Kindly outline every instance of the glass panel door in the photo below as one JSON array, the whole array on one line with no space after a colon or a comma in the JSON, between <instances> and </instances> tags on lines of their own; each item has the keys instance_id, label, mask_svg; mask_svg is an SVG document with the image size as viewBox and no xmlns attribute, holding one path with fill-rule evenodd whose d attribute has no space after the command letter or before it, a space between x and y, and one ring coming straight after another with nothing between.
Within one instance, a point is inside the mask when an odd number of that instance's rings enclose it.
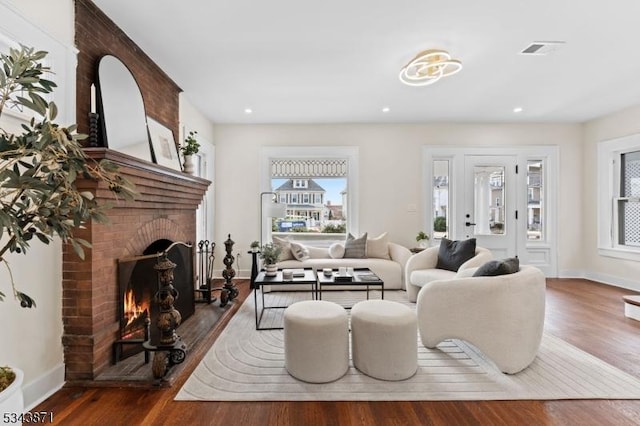
<instances>
[{"instance_id":1,"label":"glass panel door","mask_svg":"<svg viewBox=\"0 0 640 426\"><path fill-rule=\"evenodd\" d=\"M465 238L476 238L478 245L489 249L493 252L494 258L500 259L517 255L517 237L515 216L517 208L516 191L515 156L465 156L465 197L461 215L457 216L463 227Z\"/></svg>"}]
</instances>

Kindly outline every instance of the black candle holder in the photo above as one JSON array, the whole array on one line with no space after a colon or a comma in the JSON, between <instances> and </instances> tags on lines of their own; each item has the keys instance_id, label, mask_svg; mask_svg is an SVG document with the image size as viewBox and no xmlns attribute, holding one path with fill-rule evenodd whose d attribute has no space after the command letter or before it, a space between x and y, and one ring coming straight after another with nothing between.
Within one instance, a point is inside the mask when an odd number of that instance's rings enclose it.
<instances>
[{"instance_id":1,"label":"black candle holder","mask_svg":"<svg viewBox=\"0 0 640 426\"><path fill-rule=\"evenodd\" d=\"M89 115L89 132L88 147L96 147L100 146L98 138L98 132L99 114L91 112Z\"/></svg>"}]
</instances>

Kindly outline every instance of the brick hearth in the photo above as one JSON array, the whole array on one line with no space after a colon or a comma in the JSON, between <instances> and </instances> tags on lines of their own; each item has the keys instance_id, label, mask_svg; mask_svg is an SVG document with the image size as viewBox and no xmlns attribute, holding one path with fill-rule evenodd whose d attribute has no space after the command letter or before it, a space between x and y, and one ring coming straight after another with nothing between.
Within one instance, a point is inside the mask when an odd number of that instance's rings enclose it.
<instances>
[{"instance_id":1,"label":"brick hearth","mask_svg":"<svg viewBox=\"0 0 640 426\"><path fill-rule=\"evenodd\" d=\"M92 190L100 203L110 202L114 207L106 212L110 220L109 224L90 223L77 234L91 243L93 247L86 250L85 260L81 260L70 247L65 247L63 254L63 315L64 331L63 340L67 380L92 380L111 363L112 343L119 338L118 305L117 259L142 254L143 250L156 240L196 242L196 211L210 183L206 180L153 164L104 148L88 148L87 153L97 160L106 158L118 164L122 173L135 184L140 195L132 202L117 201L105 185L90 181L83 181L78 185L84 190Z\"/></svg>"}]
</instances>

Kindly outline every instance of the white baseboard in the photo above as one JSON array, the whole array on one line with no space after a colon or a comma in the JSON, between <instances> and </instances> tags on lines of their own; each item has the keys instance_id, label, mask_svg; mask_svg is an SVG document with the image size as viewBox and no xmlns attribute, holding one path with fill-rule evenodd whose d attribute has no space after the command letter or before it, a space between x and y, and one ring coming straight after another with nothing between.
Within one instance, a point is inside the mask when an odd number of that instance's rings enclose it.
<instances>
[{"instance_id":1,"label":"white baseboard","mask_svg":"<svg viewBox=\"0 0 640 426\"><path fill-rule=\"evenodd\" d=\"M606 274L587 272L586 271L585 278L605 284L630 290L640 292L640 282Z\"/></svg>"},{"instance_id":2,"label":"white baseboard","mask_svg":"<svg viewBox=\"0 0 640 426\"><path fill-rule=\"evenodd\" d=\"M595 281L600 283L630 290L640 292L640 282L619 277L611 275L587 271L571 270L561 270L558 278L580 278Z\"/></svg>"},{"instance_id":3,"label":"white baseboard","mask_svg":"<svg viewBox=\"0 0 640 426\"><path fill-rule=\"evenodd\" d=\"M235 278L244 279L250 279L251 274L251 270L249 269L243 269L237 270L236 268L236 273ZM219 269L221 270L214 270L213 272L214 279L223 279L223 274L222 276L223 269Z\"/></svg>"},{"instance_id":4,"label":"white baseboard","mask_svg":"<svg viewBox=\"0 0 640 426\"><path fill-rule=\"evenodd\" d=\"M25 411L29 411L60 389L61 389L65 382L65 364L59 364L59 365L27 384L23 385L23 391Z\"/></svg>"},{"instance_id":5,"label":"white baseboard","mask_svg":"<svg viewBox=\"0 0 640 426\"><path fill-rule=\"evenodd\" d=\"M559 272L558 278L586 278L584 271L578 270L563 270Z\"/></svg>"}]
</instances>

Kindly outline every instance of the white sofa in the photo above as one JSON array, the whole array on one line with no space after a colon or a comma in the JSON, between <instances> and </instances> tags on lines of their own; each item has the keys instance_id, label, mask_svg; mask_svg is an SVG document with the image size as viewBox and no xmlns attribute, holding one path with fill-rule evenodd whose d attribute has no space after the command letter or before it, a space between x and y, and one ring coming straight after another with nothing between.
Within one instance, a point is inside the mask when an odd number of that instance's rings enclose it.
<instances>
[{"instance_id":1,"label":"white sofa","mask_svg":"<svg viewBox=\"0 0 640 426\"><path fill-rule=\"evenodd\" d=\"M352 268L368 268L378 276L384 283L385 290L405 290L404 270L407 260L411 257L411 253L409 249L398 244L389 242L388 247L389 255L390 259L376 258L372 257L360 258L332 258L329 253L329 248L307 247L309 251L309 258L303 261L293 259L281 261L277 263L278 268L312 268L316 270L321 270L325 268L354 267Z\"/></svg>"}]
</instances>

